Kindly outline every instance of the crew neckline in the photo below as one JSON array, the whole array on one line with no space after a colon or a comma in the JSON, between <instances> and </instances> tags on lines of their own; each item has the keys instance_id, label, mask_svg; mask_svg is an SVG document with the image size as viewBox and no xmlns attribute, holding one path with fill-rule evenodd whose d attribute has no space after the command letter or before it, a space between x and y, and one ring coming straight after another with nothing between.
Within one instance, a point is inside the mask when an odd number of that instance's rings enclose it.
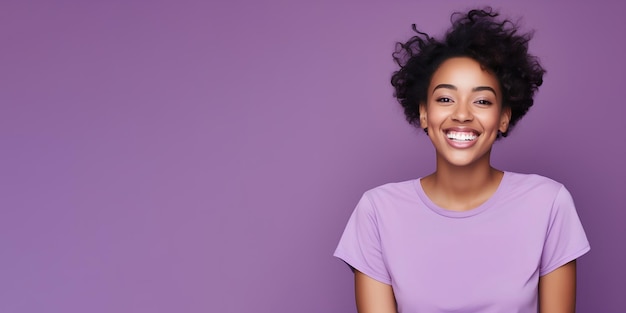
<instances>
[{"instance_id":1,"label":"crew neckline","mask_svg":"<svg viewBox=\"0 0 626 313\"><path fill-rule=\"evenodd\" d=\"M434 203L426 194L421 184L421 178L415 180L414 185L418 195L422 201L429 209L438 214L446 217L455 218L465 218L477 215L489 209L494 201L499 197L502 190L507 183L510 173L506 171L503 171L503 176L495 192L484 202L475 208L465 211L454 211L443 208Z\"/></svg>"}]
</instances>

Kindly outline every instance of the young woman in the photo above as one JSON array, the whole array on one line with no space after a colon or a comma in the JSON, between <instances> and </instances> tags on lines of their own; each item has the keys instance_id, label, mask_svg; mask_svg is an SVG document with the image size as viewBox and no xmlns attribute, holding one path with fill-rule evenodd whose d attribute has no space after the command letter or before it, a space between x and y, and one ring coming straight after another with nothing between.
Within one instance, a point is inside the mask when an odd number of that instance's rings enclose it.
<instances>
[{"instance_id":1,"label":"young woman","mask_svg":"<svg viewBox=\"0 0 626 313\"><path fill-rule=\"evenodd\" d=\"M513 22L498 19L498 14L488 9L453 15L452 27L442 40L436 40L413 27L417 34L407 42L398 44L394 57L400 68L392 77L396 97L403 107L408 121L426 131L436 150L436 170L431 174L416 180L387 184L367 191L360 200L346 227L335 254L354 270L357 308L360 313L417 312L544 313L575 312L576 259L590 249L569 192L559 183L541 176L500 171L490 165L490 154L494 141L505 136L533 104L534 93L541 84L544 71L536 58L528 53L529 34L522 34Z\"/></svg>"}]
</instances>

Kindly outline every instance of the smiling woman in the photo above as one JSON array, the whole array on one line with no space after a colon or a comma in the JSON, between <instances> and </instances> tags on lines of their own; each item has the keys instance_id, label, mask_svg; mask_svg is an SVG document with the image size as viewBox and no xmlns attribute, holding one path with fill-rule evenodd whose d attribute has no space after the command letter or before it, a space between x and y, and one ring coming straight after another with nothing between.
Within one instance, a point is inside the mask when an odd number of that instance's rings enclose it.
<instances>
[{"instance_id":1,"label":"smiling woman","mask_svg":"<svg viewBox=\"0 0 626 313\"><path fill-rule=\"evenodd\" d=\"M483 69L478 62L466 57L456 57L443 62L432 77L428 92L428 103L420 105L420 126L431 130L428 134L436 149L438 165L446 162L459 166L469 165L474 162L482 162L488 165L491 147L499 133L506 133L511 114L510 108L505 108L501 105L502 99L498 81L494 75Z\"/></svg>"},{"instance_id":2,"label":"smiling woman","mask_svg":"<svg viewBox=\"0 0 626 313\"><path fill-rule=\"evenodd\" d=\"M426 131L436 151L436 170L429 175L409 181L387 184L367 191L358 204L346 226L335 255L350 265L355 274L356 301L359 312L475 312L488 313L575 312L575 260L590 249L571 197L563 185L546 177L502 171L492 166L490 154L494 142L507 134L532 105L534 93L541 84L544 71L534 56L527 53L530 34L520 34L517 26L510 21L497 19L498 14L488 9L453 15L453 24L443 40L437 40L420 31L406 43L400 43L394 57L400 68L392 77L398 100L402 105L408 121Z\"/></svg>"}]
</instances>

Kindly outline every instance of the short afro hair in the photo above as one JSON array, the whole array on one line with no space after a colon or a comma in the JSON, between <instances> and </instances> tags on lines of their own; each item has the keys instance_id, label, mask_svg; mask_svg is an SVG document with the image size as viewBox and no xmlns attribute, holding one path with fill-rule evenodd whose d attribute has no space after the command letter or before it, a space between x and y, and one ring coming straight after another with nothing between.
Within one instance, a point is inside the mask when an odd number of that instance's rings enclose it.
<instances>
[{"instance_id":1,"label":"short afro hair","mask_svg":"<svg viewBox=\"0 0 626 313\"><path fill-rule=\"evenodd\" d=\"M413 29L417 34L404 43L398 42L392 58L401 68L392 74L391 83L395 89L394 95L403 108L407 121L419 128L419 104L427 102L427 91L433 74L445 60L455 57L468 57L477 61L482 67L495 75L499 82L502 90L502 106L511 109L510 129L522 118L533 104L533 96L543 81L544 70L536 57L528 53L528 43L532 36L532 32L520 33L518 25L507 19L501 20L496 17L500 15L489 8L478 10L471 10L467 13L453 13L451 17L452 26L441 40L436 39L421 31L413 24Z\"/></svg>"}]
</instances>

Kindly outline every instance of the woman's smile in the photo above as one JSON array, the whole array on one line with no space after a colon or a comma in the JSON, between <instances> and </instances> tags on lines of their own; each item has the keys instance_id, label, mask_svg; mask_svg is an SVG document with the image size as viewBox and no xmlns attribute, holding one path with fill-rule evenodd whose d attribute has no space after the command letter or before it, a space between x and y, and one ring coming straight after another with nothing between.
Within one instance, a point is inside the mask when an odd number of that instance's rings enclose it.
<instances>
[{"instance_id":1,"label":"woman's smile","mask_svg":"<svg viewBox=\"0 0 626 313\"><path fill-rule=\"evenodd\" d=\"M456 166L465 166L474 164L479 161L488 163L490 151L499 131L506 132L511 111L502 107L499 83L495 75L483 69L477 61L467 57L454 57L443 62L433 75L428 92L429 96L427 102L420 107L421 113L421 126L428 129L429 136L437 152L438 160L444 164L452 164Z\"/></svg>"}]
</instances>

